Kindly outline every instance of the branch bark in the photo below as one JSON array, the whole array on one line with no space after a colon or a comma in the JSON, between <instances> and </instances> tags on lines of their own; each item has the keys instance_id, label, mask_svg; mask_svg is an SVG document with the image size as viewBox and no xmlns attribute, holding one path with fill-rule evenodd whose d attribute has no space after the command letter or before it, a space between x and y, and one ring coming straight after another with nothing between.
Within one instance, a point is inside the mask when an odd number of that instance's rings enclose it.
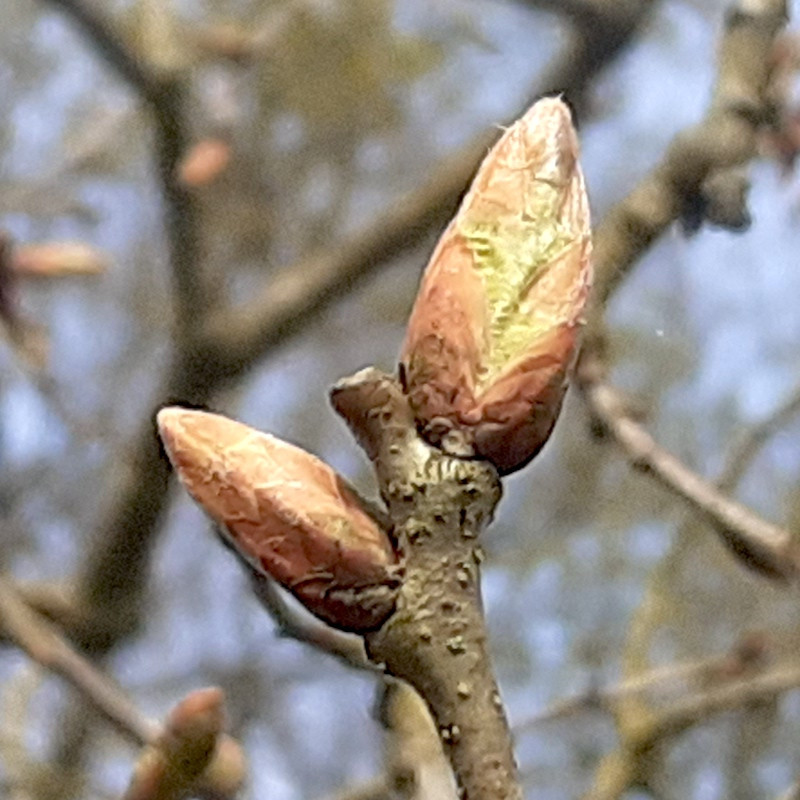
<instances>
[{"instance_id":1,"label":"branch bark","mask_svg":"<svg viewBox=\"0 0 800 800\"><path fill-rule=\"evenodd\" d=\"M335 409L344 417L375 464L382 496L388 507L405 565L405 574L394 613L378 632L366 635L367 651L374 661L385 664L387 672L411 684L427 702L464 797L470 800L522 799L507 721L491 664L480 594L480 566L482 555L477 539L490 520L501 493L497 472L488 463L451 457L425 443L418 435L407 400L396 380L371 368L337 384L331 393Z\"/></svg>"}]
</instances>

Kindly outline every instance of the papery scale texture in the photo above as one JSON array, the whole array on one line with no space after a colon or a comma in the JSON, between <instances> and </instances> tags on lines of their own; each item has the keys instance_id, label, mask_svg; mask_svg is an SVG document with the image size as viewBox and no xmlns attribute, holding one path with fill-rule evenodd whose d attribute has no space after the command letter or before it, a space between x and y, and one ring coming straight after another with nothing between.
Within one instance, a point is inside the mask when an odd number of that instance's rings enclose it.
<instances>
[{"instance_id":1,"label":"papery scale texture","mask_svg":"<svg viewBox=\"0 0 800 800\"><path fill-rule=\"evenodd\" d=\"M158 418L160 430L171 460L188 492L220 526L223 534L238 553L258 571L267 574L292 591L314 613L341 628L360 630L375 626L392 608L380 599L388 594L379 590L396 585L397 559L389 537L363 508L335 471L314 456L281 440L220 415L176 408L161 410Z\"/></svg>"},{"instance_id":2,"label":"papery scale texture","mask_svg":"<svg viewBox=\"0 0 800 800\"><path fill-rule=\"evenodd\" d=\"M577 158L578 148L568 109L559 99L549 99L538 102L524 117L507 130L485 160L459 210L439 242L429 263L410 319L402 356L410 400L425 435L437 444L436 437L455 429L473 453L491 459L502 473L519 468L537 452L548 437L560 409L591 277L588 201Z\"/></svg>"}]
</instances>

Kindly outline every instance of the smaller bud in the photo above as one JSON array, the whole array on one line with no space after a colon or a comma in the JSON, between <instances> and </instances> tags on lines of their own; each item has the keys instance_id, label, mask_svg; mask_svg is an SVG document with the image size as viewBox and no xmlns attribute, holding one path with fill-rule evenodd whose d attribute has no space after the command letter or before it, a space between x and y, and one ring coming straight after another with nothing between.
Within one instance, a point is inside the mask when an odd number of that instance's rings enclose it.
<instances>
[{"instance_id":1,"label":"smaller bud","mask_svg":"<svg viewBox=\"0 0 800 800\"><path fill-rule=\"evenodd\" d=\"M14 248L10 264L11 269L20 276L40 278L46 278L79 275L96 275L106 271L109 264L108 256L90 245L79 242L53 242L51 243L18 245Z\"/></svg>"},{"instance_id":2,"label":"smaller bud","mask_svg":"<svg viewBox=\"0 0 800 800\"><path fill-rule=\"evenodd\" d=\"M190 794L197 787L212 792L224 788L237 791L244 779L244 758L239 744L222 733L225 721L223 692L218 688L213 687L193 691L170 711L162 731L156 740L145 746L137 762L131 782L125 796L125 800L180 800ZM231 768L235 763L241 767L235 774Z\"/></svg>"},{"instance_id":3,"label":"smaller bud","mask_svg":"<svg viewBox=\"0 0 800 800\"><path fill-rule=\"evenodd\" d=\"M207 185L215 181L228 167L231 157L231 145L222 138L207 138L199 141L188 150L178 166L178 176L181 183L188 187L199 187Z\"/></svg>"},{"instance_id":4,"label":"smaller bud","mask_svg":"<svg viewBox=\"0 0 800 800\"><path fill-rule=\"evenodd\" d=\"M398 582L398 559L388 535L364 509L359 499L332 468L303 450L243 424L215 414L180 408L166 408L158 413L158 427L170 459L187 491L220 526L225 539L258 573L268 575L290 590L310 611L335 627L356 632L377 628L392 611Z\"/></svg>"},{"instance_id":5,"label":"smaller bud","mask_svg":"<svg viewBox=\"0 0 800 800\"><path fill-rule=\"evenodd\" d=\"M591 278L589 208L578 156L578 143L567 106L557 98L542 99L504 133L483 162L456 215L438 243L426 271L409 322L401 357L407 393L420 429L429 441L456 455L476 455L491 460L502 474L521 468L538 452L549 436L560 411L569 369L575 357L580 324Z\"/></svg>"},{"instance_id":6,"label":"smaller bud","mask_svg":"<svg viewBox=\"0 0 800 800\"><path fill-rule=\"evenodd\" d=\"M162 737L163 740L176 740L190 739L194 741L207 741L210 748L224 728L225 720L223 692L217 686L193 691L169 712Z\"/></svg>"}]
</instances>

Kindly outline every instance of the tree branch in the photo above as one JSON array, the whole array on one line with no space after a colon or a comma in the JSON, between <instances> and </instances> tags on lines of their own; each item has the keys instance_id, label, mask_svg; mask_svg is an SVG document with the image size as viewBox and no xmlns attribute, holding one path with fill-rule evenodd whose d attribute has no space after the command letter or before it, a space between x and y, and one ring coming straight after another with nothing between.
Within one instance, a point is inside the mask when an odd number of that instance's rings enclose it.
<instances>
[{"instance_id":1,"label":"tree branch","mask_svg":"<svg viewBox=\"0 0 800 800\"><path fill-rule=\"evenodd\" d=\"M18 591L6 578L0 578L0 634L23 650L34 661L63 678L81 693L103 717L127 738L142 745L158 736L158 727L144 717L113 681L94 667L90 662L67 643L51 624L43 619L27 605Z\"/></svg>"},{"instance_id":2,"label":"tree branch","mask_svg":"<svg viewBox=\"0 0 800 800\"><path fill-rule=\"evenodd\" d=\"M756 675L732 682L689 697L676 703L653 718L645 727L646 737L651 743L656 739L661 740L679 735L695 725L705 723L715 715L774 698L800 686L800 665L783 665Z\"/></svg>"},{"instance_id":3,"label":"tree branch","mask_svg":"<svg viewBox=\"0 0 800 800\"><path fill-rule=\"evenodd\" d=\"M761 421L747 430L732 446L726 458L726 466L717 484L720 491L728 493L737 485L763 446L796 416L800 413L800 388L798 388Z\"/></svg>"},{"instance_id":4,"label":"tree branch","mask_svg":"<svg viewBox=\"0 0 800 800\"><path fill-rule=\"evenodd\" d=\"M476 540L491 518L500 494L499 478L490 463L453 458L424 442L418 435L407 400L396 380L373 369L367 369L336 384L331 395L335 409L345 419L376 466L382 497L387 504L406 568L395 611L379 630L366 636L368 655L377 663L383 663L390 674L411 684L427 703L465 800L522 800L508 725L491 664L480 595L480 564L483 556Z\"/></svg>"},{"instance_id":5,"label":"tree branch","mask_svg":"<svg viewBox=\"0 0 800 800\"><path fill-rule=\"evenodd\" d=\"M201 322L211 298L203 287L202 274L198 267L200 260L200 243L198 209L191 192L178 181L178 165L188 146L188 126L184 110L188 78L177 71L158 70L145 63L127 44L100 10L84 0L45 0L70 18L107 63L151 109L155 123L155 143L157 171L165 208L165 224L176 307L176 333L179 346Z\"/></svg>"},{"instance_id":6,"label":"tree branch","mask_svg":"<svg viewBox=\"0 0 800 800\"><path fill-rule=\"evenodd\" d=\"M683 464L679 459L657 444L642 426L634 420L617 392L602 379L600 367L585 358L582 363L579 378L583 394L592 413L602 426L625 451L632 466L653 477L674 494L680 497L709 522L728 548L748 566L769 577L788 580L800 577L800 543L791 532L765 520L746 506L728 497Z\"/></svg>"},{"instance_id":7,"label":"tree branch","mask_svg":"<svg viewBox=\"0 0 800 800\"><path fill-rule=\"evenodd\" d=\"M164 749L162 743L170 739L165 729L145 717L115 682L74 649L50 623L28 606L21 594L8 579L0 577L0 636L16 645L36 663L62 678L80 693L81 697L91 705L94 710L128 740L140 746L155 748L161 753ZM215 736L216 748L195 773L195 777L205 769L206 775L198 790L199 794L209 800L220 800L234 793L222 791L233 784L237 766L240 774L242 761L239 745L228 736Z\"/></svg>"}]
</instances>

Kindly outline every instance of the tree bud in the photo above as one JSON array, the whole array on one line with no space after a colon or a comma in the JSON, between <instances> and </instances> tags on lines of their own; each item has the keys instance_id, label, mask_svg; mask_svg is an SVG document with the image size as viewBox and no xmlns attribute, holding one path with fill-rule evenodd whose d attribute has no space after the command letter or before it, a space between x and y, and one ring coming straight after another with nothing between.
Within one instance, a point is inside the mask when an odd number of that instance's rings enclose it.
<instances>
[{"instance_id":1,"label":"tree bud","mask_svg":"<svg viewBox=\"0 0 800 800\"><path fill-rule=\"evenodd\" d=\"M215 687L192 691L172 709L158 738L145 746L138 760L124 800L180 800L190 796L233 797L244 782L246 763L239 743L223 733L225 721L223 692Z\"/></svg>"},{"instance_id":2,"label":"tree bud","mask_svg":"<svg viewBox=\"0 0 800 800\"><path fill-rule=\"evenodd\" d=\"M194 188L204 186L212 183L228 168L231 158L231 145L224 139L216 137L209 137L199 141L190 148L178 165L178 179L184 186Z\"/></svg>"},{"instance_id":3,"label":"tree bud","mask_svg":"<svg viewBox=\"0 0 800 800\"><path fill-rule=\"evenodd\" d=\"M406 389L420 429L427 439L455 455L476 455L491 460L502 474L523 467L545 444L560 411L569 370L575 358L578 335L591 278L589 207L578 159L578 145L569 110L560 99L542 99L504 133L483 162L458 211L438 243L424 275L411 316L401 357Z\"/></svg>"},{"instance_id":4,"label":"tree bud","mask_svg":"<svg viewBox=\"0 0 800 800\"><path fill-rule=\"evenodd\" d=\"M337 628L360 631L377 628L391 612L398 583L398 559L388 535L362 507L360 500L332 468L303 450L224 416L180 408L165 408L158 415L159 430L170 459L188 492L220 526L225 539L258 573L268 575L290 590L310 611Z\"/></svg>"},{"instance_id":5,"label":"tree bud","mask_svg":"<svg viewBox=\"0 0 800 800\"><path fill-rule=\"evenodd\" d=\"M105 272L110 264L108 255L86 243L65 241L36 244L22 244L13 249L10 267L18 274L25 277L44 278L83 275L96 275Z\"/></svg>"}]
</instances>

